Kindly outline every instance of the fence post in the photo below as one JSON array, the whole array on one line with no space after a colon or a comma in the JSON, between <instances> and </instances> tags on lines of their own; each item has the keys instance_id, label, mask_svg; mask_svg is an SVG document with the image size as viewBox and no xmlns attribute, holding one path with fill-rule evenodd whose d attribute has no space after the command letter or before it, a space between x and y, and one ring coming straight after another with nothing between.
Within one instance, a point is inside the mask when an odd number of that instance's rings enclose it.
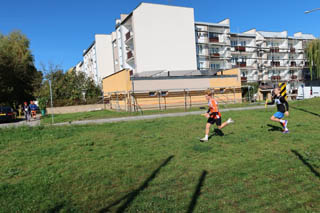
<instances>
[{"instance_id":1,"label":"fence post","mask_svg":"<svg viewBox=\"0 0 320 213\"><path fill-rule=\"evenodd\" d=\"M186 91L184 88L184 106L186 112L187 104Z\"/></svg>"},{"instance_id":2,"label":"fence post","mask_svg":"<svg viewBox=\"0 0 320 213\"><path fill-rule=\"evenodd\" d=\"M251 103L251 99L250 90L249 84L248 86L248 102Z\"/></svg>"},{"instance_id":3,"label":"fence post","mask_svg":"<svg viewBox=\"0 0 320 213\"><path fill-rule=\"evenodd\" d=\"M165 110L167 109L166 104L166 96L164 96L164 98Z\"/></svg>"},{"instance_id":4,"label":"fence post","mask_svg":"<svg viewBox=\"0 0 320 213\"><path fill-rule=\"evenodd\" d=\"M234 100L234 105L236 102L235 89L235 87L233 87L233 88Z\"/></svg>"},{"instance_id":5,"label":"fence post","mask_svg":"<svg viewBox=\"0 0 320 213\"><path fill-rule=\"evenodd\" d=\"M112 93L108 93L110 94L109 104L110 102L110 109L114 109L112 107Z\"/></svg>"},{"instance_id":6,"label":"fence post","mask_svg":"<svg viewBox=\"0 0 320 213\"><path fill-rule=\"evenodd\" d=\"M117 107L117 111L119 111L119 104L118 93L116 91L116 95Z\"/></svg>"},{"instance_id":7,"label":"fence post","mask_svg":"<svg viewBox=\"0 0 320 213\"><path fill-rule=\"evenodd\" d=\"M161 90L160 93L158 90L158 98L159 106L159 110L161 110L161 101L160 103L161 99L160 101Z\"/></svg>"},{"instance_id":8,"label":"fence post","mask_svg":"<svg viewBox=\"0 0 320 213\"><path fill-rule=\"evenodd\" d=\"M189 107L191 110L192 104L192 97L189 91L187 91L189 95Z\"/></svg>"}]
</instances>

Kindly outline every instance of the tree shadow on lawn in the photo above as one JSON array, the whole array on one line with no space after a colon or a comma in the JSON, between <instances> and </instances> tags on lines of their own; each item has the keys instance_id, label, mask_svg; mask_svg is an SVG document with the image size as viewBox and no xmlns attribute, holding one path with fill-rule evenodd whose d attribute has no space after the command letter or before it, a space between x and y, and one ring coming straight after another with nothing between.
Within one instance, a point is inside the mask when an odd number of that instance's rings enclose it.
<instances>
[{"instance_id":1,"label":"tree shadow on lawn","mask_svg":"<svg viewBox=\"0 0 320 213\"><path fill-rule=\"evenodd\" d=\"M291 108L305 112L316 116L320 117L320 114L315 113L301 108L294 107L292 106Z\"/></svg>"},{"instance_id":2,"label":"tree shadow on lawn","mask_svg":"<svg viewBox=\"0 0 320 213\"><path fill-rule=\"evenodd\" d=\"M126 208L130 207L129 206L132 202L140 193L142 191L148 187L150 182L155 178L161 169L161 168L165 166L171 161L174 156L170 156L155 170L153 172L143 183L141 186L136 189L119 199L108 206L104 208L99 211L100 213L105 212L109 212L111 207L117 205L123 201L126 200L126 202L119 207L116 212L124 212Z\"/></svg>"},{"instance_id":3,"label":"tree shadow on lawn","mask_svg":"<svg viewBox=\"0 0 320 213\"><path fill-rule=\"evenodd\" d=\"M304 158L299 152L295 150L291 150L291 152L297 156L302 162L303 164L307 166L310 170L316 177L320 178L320 173L314 169L312 165L307 162Z\"/></svg>"},{"instance_id":4,"label":"tree shadow on lawn","mask_svg":"<svg viewBox=\"0 0 320 213\"><path fill-rule=\"evenodd\" d=\"M201 194L201 189L202 187L207 174L207 172L205 169L202 173L202 175L200 177L194 193L190 204L188 208L188 209L187 213L192 213L194 210L196 206L197 202L198 199Z\"/></svg>"},{"instance_id":5,"label":"tree shadow on lawn","mask_svg":"<svg viewBox=\"0 0 320 213\"><path fill-rule=\"evenodd\" d=\"M278 131L282 132L283 130L283 128L269 124L266 125L269 127L270 127L272 128L267 130L269 131Z\"/></svg>"}]
</instances>

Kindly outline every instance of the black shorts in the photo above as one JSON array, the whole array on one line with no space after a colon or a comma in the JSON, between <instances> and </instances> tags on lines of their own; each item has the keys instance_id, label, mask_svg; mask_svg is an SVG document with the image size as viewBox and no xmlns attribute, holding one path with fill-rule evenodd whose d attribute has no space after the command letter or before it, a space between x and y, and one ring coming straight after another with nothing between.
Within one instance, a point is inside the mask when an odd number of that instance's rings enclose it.
<instances>
[{"instance_id":1,"label":"black shorts","mask_svg":"<svg viewBox=\"0 0 320 213\"><path fill-rule=\"evenodd\" d=\"M212 118L210 117L207 121L207 123L214 124L215 122L217 126L220 126L221 124L221 115L218 119Z\"/></svg>"}]
</instances>

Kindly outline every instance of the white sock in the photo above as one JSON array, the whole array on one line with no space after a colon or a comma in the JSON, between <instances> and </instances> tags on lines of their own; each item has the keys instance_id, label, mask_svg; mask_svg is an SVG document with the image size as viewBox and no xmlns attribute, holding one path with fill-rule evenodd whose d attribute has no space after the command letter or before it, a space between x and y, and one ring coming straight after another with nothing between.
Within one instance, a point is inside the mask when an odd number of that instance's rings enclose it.
<instances>
[{"instance_id":1,"label":"white sock","mask_svg":"<svg viewBox=\"0 0 320 213\"><path fill-rule=\"evenodd\" d=\"M280 122L283 123L286 121L281 119L280 118Z\"/></svg>"},{"instance_id":2,"label":"white sock","mask_svg":"<svg viewBox=\"0 0 320 213\"><path fill-rule=\"evenodd\" d=\"M208 135L205 135L205 139L208 139Z\"/></svg>"}]
</instances>

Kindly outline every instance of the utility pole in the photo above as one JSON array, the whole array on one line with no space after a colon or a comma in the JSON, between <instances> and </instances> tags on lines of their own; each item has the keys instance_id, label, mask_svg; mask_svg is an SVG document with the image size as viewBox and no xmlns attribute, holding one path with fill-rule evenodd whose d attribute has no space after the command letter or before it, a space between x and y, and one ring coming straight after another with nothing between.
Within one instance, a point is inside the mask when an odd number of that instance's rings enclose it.
<instances>
[{"instance_id":1,"label":"utility pole","mask_svg":"<svg viewBox=\"0 0 320 213\"><path fill-rule=\"evenodd\" d=\"M54 122L54 117L53 113L54 115L53 106L53 100L52 93L51 80L49 80L50 95L51 101L51 110L52 110L51 114L52 120L52 125Z\"/></svg>"}]
</instances>

